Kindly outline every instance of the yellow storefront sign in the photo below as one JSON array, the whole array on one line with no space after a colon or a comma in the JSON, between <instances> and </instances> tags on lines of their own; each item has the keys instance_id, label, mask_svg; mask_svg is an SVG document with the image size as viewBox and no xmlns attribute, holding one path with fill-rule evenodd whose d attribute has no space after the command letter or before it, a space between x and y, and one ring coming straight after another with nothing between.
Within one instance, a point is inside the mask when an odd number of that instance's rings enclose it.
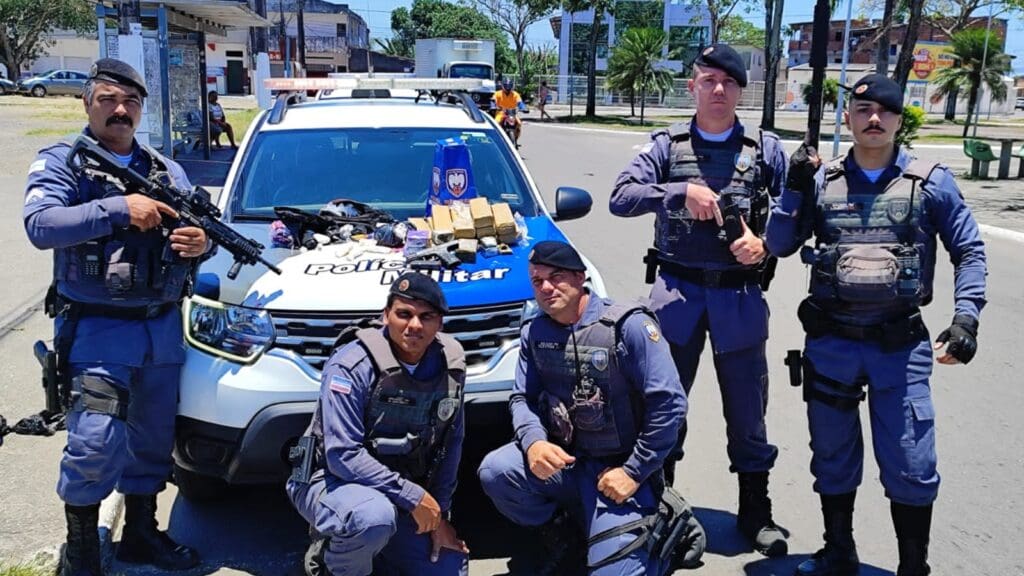
<instances>
[{"instance_id":1,"label":"yellow storefront sign","mask_svg":"<svg viewBox=\"0 0 1024 576\"><path fill-rule=\"evenodd\" d=\"M936 73L940 70L953 66L955 62L951 45L947 43L920 41L915 44L912 69L909 80L928 82L934 81Z\"/></svg>"}]
</instances>

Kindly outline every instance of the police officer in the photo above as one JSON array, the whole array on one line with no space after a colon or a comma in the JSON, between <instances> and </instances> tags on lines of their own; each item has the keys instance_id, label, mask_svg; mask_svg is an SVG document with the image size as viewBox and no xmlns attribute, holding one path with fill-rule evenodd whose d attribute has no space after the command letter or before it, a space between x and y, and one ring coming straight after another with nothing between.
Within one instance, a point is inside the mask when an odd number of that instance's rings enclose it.
<instances>
[{"instance_id":1,"label":"police officer","mask_svg":"<svg viewBox=\"0 0 1024 576\"><path fill-rule=\"evenodd\" d=\"M70 145L62 143L41 150L29 170L23 215L28 238L39 249L54 249L56 347L66 360L72 386L67 444L62 457L57 492L65 504L68 533L62 571L66 575L102 574L97 529L99 502L115 489L125 494L125 524L117 554L119 560L176 570L194 567L199 561L196 551L176 543L156 528L156 498L170 472L179 375L185 355L179 303L189 288L196 259L208 250L206 234L197 227L168 228L161 222L178 217L173 209L146 196L121 189L86 171L72 171L66 163ZM93 65L82 96L89 123L84 131L128 167L142 174L168 173L176 187L191 188L182 167L134 140L147 91L142 77L131 66L113 59L100 59Z\"/></svg>"},{"instance_id":2,"label":"police officer","mask_svg":"<svg viewBox=\"0 0 1024 576\"><path fill-rule=\"evenodd\" d=\"M323 371L320 400L308 433L315 439L316 468L311 478L290 479L286 489L296 509L319 537L312 548L322 547L322 559L330 574L360 576L372 572L408 575L466 575L468 568L467 548L448 521L464 436L463 388L466 368L464 350L455 339L439 331L448 305L437 282L418 272L406 272L391 285L382 325L346 331Z\"/></svg>"},{"instance_id":3,"label":"police officer","mask_svg":"<svg viewBox=\"0 0 1024 576\"><path fill-rule=\"evenodd\" d=\"M814 490L820 494L825 528L825 547L797 568L797 575L835 576L857 574L858 560L852 533L854 498L863 473L863 446L858 407L866 386L874 449L898 540L899 576L929 575L927 555L932 508L939 484L934 443L934 412L929 384L933 348L918 309L931 300L937 236L950 254L955 270L955 307L952 325L938 335L933 349L942 350L939 364L968 363L975 354L979 313L985 303L986 258L979 230L948 168L914 157L893 142L902 121L903 90L885 75L871 74L854 84L845 121L855 141L850 153L816 170L813 150L799 149L790 168L790 183L773 212L766 237L772 254L791 255L813 234L816 247L801 250L801 259L811 266L810 296L800 305L799 316L806 333L802 376L810 428Z\"/></svg>"},{"instance_id":4,"label":"police officer","mask_svg":"<svg viewBox=\"0 0 1024 576\"><path fill-rule=\"evenodd\" d=\"M741 57L726 44L708 46L695 61L688 87L696 102L696 114L689 124L677 124L651 134L651 140L619 176L610 198L610 211L617 216L632 217L655 213L655 249L648 251L648 283L654 283L650 296L687 394L692 388L707 332L710 336L727 427L727 449L732 471L738 473L739 491L738 527L758 551L772 557L788 552L784 534L773 521L768 485L769 472L777 458L777 448L767 442L765 419L768 395L768 374L764 348L768 333L768 308L759 283L767 283L774 264L764 246L763 236L770 203L780 193L785 181L786 157L777 137L771 133L749 134L734 112L747 76ZM675 463L681 458L687 428L684 421L677 449L666 464L666 475L673 479ZM722 217L737 207L742 217Z\"/></svg>"},{"instance_id":5,"label":"police officer","mask_svg":"<svg viewBox=\"0 0 1024 576\"><path fill-rule=\"evenodd\" d=\"M529 274L536 300L543 313L523 328L520 343L520 358L510 404L516 440L487 455L478 469L483 488L501 513L519 525L539 527L556 521L556 509L582 509L585 532L589 537L639 519L657 508L663 461L674 446L687 401L656 321L640 307L622 305L594 296L584 287L585 267L577 252L564 242L542 241L535 246L529 255ZM593 570L590 574L663 574L663 567L642 548L617 561ZM588 563L593 566L629 545L637 534L623 534L589 546Z\"/></svg>"}]
</instances>

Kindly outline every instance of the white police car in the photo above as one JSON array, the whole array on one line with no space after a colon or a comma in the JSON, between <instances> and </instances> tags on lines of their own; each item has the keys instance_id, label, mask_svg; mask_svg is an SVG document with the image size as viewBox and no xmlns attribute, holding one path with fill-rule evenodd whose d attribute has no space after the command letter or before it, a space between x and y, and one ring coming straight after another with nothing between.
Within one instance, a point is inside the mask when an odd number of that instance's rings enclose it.
<instances>
[{"instance_id":1,"label":"white police car","mask_svg":"<svg viewBox=\"0 0 1024 576\"><path fill-rule=\"evenodd\" d=\"M258 116L242 143L218 200L226 224L266 245L277 205L314 212L335 198L345 198L370 204L400 219L423 216L437 140L456 137L468 145L478 193L494 202L506 202L525 219L529 238L507 254L478 258L476 263L431 273L441 283L451 310L443 329L461 341L467 353L468 424L487 422L486 409L504 411L514 378L520 326L536 309L525 268L530 245L544 239L565 239L554 222L584 216L592 206L588 192L572 188L559 188L554 213L547 209L523 162L495 122L464 96L474 80L333 78L270 80L280 90L321 90L316 99L307 101L296 93L279 93L273 109ZM182 378L174 457L176 481L185 497L200 499L218 494L227 484L280 482L288 475L287 451L308 425L318 396L320 371L341 331L361 319L380 315L390 283L405 265L403 259L371 252L353 259L328 245L314 251L268 248L263 255L283 270L278 276L259 266L245 267L234 281L227 277L233 261L224 249L202 265L194 297L184 303L187 355ZM606 293L600 277L591 267L590 286L598 295ZM453 90L438 101L422 90Z\"/></svg>"}]
</instances>

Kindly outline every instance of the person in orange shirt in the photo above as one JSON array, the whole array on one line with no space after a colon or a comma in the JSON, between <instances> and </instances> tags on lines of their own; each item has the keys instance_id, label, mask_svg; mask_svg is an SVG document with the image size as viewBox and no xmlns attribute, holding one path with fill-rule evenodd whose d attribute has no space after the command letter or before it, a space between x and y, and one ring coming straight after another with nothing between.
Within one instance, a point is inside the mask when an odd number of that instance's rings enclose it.
<instances>
[{"instance_id":1,"label":"person in orange shirt","mask_svg":"<svg viewBox=\"0 0 1024 576\"><path fill-rule=\"evenodd\" d=\"M496 120L500 126L504 119L505 111L511 109L517 109L524 112L527 110L520 94L513 89L513 83L511 78L506 78L501 81L501 90L495 93L492 100L492 109L497 109ZM515 136L516 143L520 139L522 127L522 123L518 116L514 118L516 123Z\"/></svg>"}]
</instances>

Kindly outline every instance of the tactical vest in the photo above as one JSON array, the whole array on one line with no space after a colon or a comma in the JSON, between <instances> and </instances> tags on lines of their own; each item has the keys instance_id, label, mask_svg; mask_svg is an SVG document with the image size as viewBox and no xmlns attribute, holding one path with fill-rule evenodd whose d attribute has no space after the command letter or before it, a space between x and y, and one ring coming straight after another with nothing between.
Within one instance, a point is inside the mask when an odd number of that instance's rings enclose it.
<instances>
[{"instance_id":1,"label":"tactical vest","mask_svg":"<svg viewBox=\"0 0 1024 576\"><path fill-rule=\"evenodd\" d=\"M146 231L141 231L133 227L115 228L110 235L97 238L55 252L55 280L75 285L76 292L94 299L143 305L177 302L184 296L194 265L191 261L180 258L170 248L169 231L162 226ZM79 205L112 196L132 194L132 190L125 191L101 176L83 170L77 175L78 181ZM162 155L144 145L143 150L150 158L150 177L167 170L167 165Z\"/></svg>"},{"instance_id":2,"label":"tactical vest","mask_svg":"<svg viewBox=\"0 0 1024 576\"><path fill-rule=\"evenodd\" d=\"M921 275L925 250L919 231L922 217L922 196L920 188L935 167L935 163L916 159L879 194L858 192L849 188L843 156L826 164L824 188L818 199L816 219L816 250L804 258L811 266L810 298L823 309L835 315L856 316L863 320L886 319L906 314L921 305L925 296Z\"/></svg>"},{"instance_id":3,"label":"tactical vest","mask_svg":"<svg viewBox=\"0 0 1024 576\"><path fill-rule=\"evenodd\" d=\"M647 312L642 307L613 304L606 307L599 320L578 330L563 343L531 338L531 351L549 398L556 399L567 407L573 430L571 448L579 455L598 458L625 457L632 452L643 416L642 399L623 373L617 359L616 350L622 323L632 314L639 311ZM542 409L548 431L559 428L547 409ZM534 322L554 322L545 316Z\"/></svg>"},{"instance_id":4,"label":"tactical vest","mask_svg":"<svg viewBox=\"0 0 1024 576\"><path fill-rule=\"evenodd\" d=\"M364 446L377 460L403 477L426 486L437 466L448 428L453 424L462 405L466 366L463 348L453 337L439 332L436 336L444 354L447 369L431 380L417 380L402 367L392 350L388 339L377 324L367 328L349 329L338 340L339 346L355 339L365 349L374 366L377 375L364 416ZM322 407L319 403L308 433L316 438L317 462L325 468L322 417Z\"/></svg>"},{"instance_id":5,"label":"tactical vest","mask_svg":"<svg viewBox=\"0 0 1024 576\"><path fill-rule=\"evenodd\" d=\"M684 124L674 124L667 130L671 140L668 182L691 182L705 185L721 196L723 205L737 204L748 225L755 234L761 235L765 228L769 207L763 172L764 168L761 142L743 135L741 151L737 154L731 142L709 143L699 155L693 147L689 127ZM724 231L714 220L696 221L685 207L671 211L658 211L655 223L655 246L667 259L682 264L699 266L708 261L739 266L729 248Z\"/></svg>"}]
</instances>

